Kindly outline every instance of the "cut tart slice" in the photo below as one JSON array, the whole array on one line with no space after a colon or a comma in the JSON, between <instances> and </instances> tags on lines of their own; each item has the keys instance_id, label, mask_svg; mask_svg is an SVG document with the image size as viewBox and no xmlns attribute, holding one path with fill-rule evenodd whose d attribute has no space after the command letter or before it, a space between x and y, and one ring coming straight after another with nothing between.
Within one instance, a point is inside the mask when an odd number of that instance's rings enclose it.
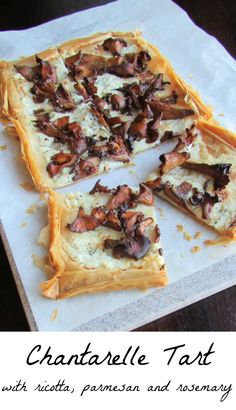
<instances>
[{"instance_id":1,"label":"cut tart slice","mask_svg":"<svg viewBox=\"0 0 236 410\"><path fill-rule=\"evenodd\" d=\"M113 33L109 32L67 42L56 48L47 50L34 56L11 62L0 62L0 96L1 120L13 123L20 138L22 153L26 164L39 191L65 186L92 175L98 175L113 169L131 164L135 154L160 144L163 137L171 130L180 133L190 126L200 117L211 118L211 110L203 104L197 94L180 79L167 61L155 47L143 40L139 33Z\"/></svg>"},{"instance_id":2,"label":"cut tart slice","mask_svg":"<svg viewBox=\"0 0 236 410\"><path fill-rule=\"evenodd\" d=\"M46 297L55 299L90 293L134 288L143 289L167 285L167 276L160 241L160 232L156 220L154 201L151 190L141 183L139 189L132 189L126 185L119 186L114 190L101 185L98 181L90 193L77 193L62 195L54 192L50 192L49 203L49 222L50 244L49 248L50 263L54 273L49 279L41 285L42 294Z\"/></svg>"},{"instance_id":3,"label":"cut tart slice","mask_svg":"<svg viewBox=\"0 0 236 410\"><path fill-rule=\"evenodd\" d=\"M236 135L219 126L210 123L205 121L198 121L198 123L185 131L185 133L176 137L172 135L173 142L175 146L173 150L160 156L161 165L158 168L148 179L145 183L148 187L152 189L156 194L190 215L196 219L212 228L221 236L217 242L227 243L236 239Z\"/></svg>"}]
</instances>

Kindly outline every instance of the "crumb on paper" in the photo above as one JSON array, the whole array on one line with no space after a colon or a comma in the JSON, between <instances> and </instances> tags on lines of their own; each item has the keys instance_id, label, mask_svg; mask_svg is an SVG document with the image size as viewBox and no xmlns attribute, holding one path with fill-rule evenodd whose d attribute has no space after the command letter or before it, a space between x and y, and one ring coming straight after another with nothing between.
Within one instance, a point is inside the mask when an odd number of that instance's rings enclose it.
<instances>
[{"instance_id":1,"label":"crumb on paper","mask_svg":"<svg viewBox=\"0 0 236 410\"><path fill-rule=\"evenodd\" d=\"M51 321L55 321L58 315L58 309L54 309L51 315L50 319Z\"/></svg>"},{"instance_id":2,"label":"crumb on paper","mask_svg":"<svg viewBox=\"0 0 236 410\"><path fill-rule=\"evenodd\" d=\"M47 199L46 198L44 194L40 194L39 197L39 201L43 201Z\"/></svg>"},{"instance_id":3,"label":"crumb on paper","mask_svg":"<svg viewBox=\"0 0 236 410\"><path fill-rule=\"evenodd\" d=\"M34 185L32 183L28 182L23 182L25 183L21 183L20 186L26 191L34 191Z\"/></svg>"},{"instance_id":4,"label":"crumb on paper","mask_svg":"<svg viewBox=\"0 0 236 410\"><path fill-rule=\"evenodd\" d=\"M50 235L49 231L49 227L48 225L41 229L37 243L47 249L49 246Z\"/></svg>"},{"instance_id":5,"label":"crumb on paper","mask_svg":"<svg viewBox=\"0 0 236 410\"><path fill-rule=\"evenodd\" d=\"M23 228L27 226L27 223L26 222L22 222L20 226L20 228Z\"/></svg>"},{"instance_id":6,"label":"crumb on paper","mask_svg":"<svg viewBox=\"0 0 236 410\"><path fill-rule=\"evenodd\" d=\"M179 256L182 258L185 256L181 253Z\"/></svg>"},{"instance_id":7,"label":"crumb on paper","mask_svg":"<svg viewBox=\"0 0 236 410\"><path fill-rule=\"evenodd\" d=\"M33 264L40 269L44 271L45 271L46 259L45 257L41 257L37 255L33 254L31 255L33 262Z\"/></svg>"},{"instance_id":8,"label":"crumb on paper","mask_svg":"<svg viewBox=\"0 0 236 410\"><path fill-rule=\"evenodd\" d=\"M202 232L199 231L195 233L194 238L195 239L200 239L202 236Z\"/></svg>"},{"instance_id":9,"label":"crumb on paper","mask_svg":"<svg viewBox=\"0 0 236 410\"><path fill-rule=\"evenodd\" d=\"M7 145L4 145L0 146L0 151L6 151L7 149Z\"/></svg>"},{"instance_id":10,"label":"crumb on paper","mask_svg":"<svg viewBox=\"0 0 236 410\"><path fill-rule=\"evenodd\" d=\"M158 210L160 214L160 217L163 217L164 215L164 210L160 207L158 207Z\"/></svg>"},{"instance_id":11,"label":"crumb on paper","mask_svg":"<svg viewBox=\"0 0 236 410\"><path fill-rule=\"evenodd\" d=\"M36 204L32 204L29 208L26 209L26 213L30 215L32 215L37 211L38 207L39 206L35 203Z\"/></svg>"},{"instance_id":12,"label":"crumb on paper","mask_svg":"<svg viewBox=\"0 0 236 410\"><path fill-rule=\"evenodd\" d=\"M177 224L176 227L178 232L183 232L184 230L183 226L181 224Z\"/></svg>"},{"instance_id":13,"label":"crumb on paper","mask_svg":"<svg viewBox=\"0 0 236 410\"><path fill-rule=\"evenodd\" d=\"M218 116L223 117L224 117L224 113L219 113Z\"/></svg>"},{"instance_id":14,"label":"crumb on paper","mask_svg":"<svg viewBox=\"0 0 236 410\"><path fill-rule=\"evenodd\" d=\"M8 126L5 126L5 130L9 135L14 137L18 137L18 135L15 127L10 125L6 125Z\"/></svg>"},{"instance_id":15,"label":"crumb on paper","mask_svg":"<svg viewBox=\"0 0 236 410\"><path fill-rule=\"evenodd\" d=\"M189 241L193 240L192 239L191 235L187 232L184 231L183 234L185 240Z\"/></svg>"},{"instance_id":16,"label":"crumb on paper","mask_svg":"<svg viewBox=\"0 0 236 410\"><path fill-rule=\"evenodd\" d=\"M195 246L191 249L191 253L194 253L192 254L199 252L201 250L200 246Z\"/></svg>"},{"instance_id":17,"label":"crumb on paper","mask_svg":"<svg viewBox=\"0 0 236 410\"><path fill-rule=\"evenodd\" d=\"M178 232L182 232L183 234L184 239L188 241L192 240L192 236L187 232L184 229L183 225L179 224L177 224L176 227Z\"/></svg>"},{"instance_id":18,"label":"crumb on paper","mask_svg":"<svg viewBox=\"0 0 236 410\"><path fill-rule=\"evenodd\" d=\"M191 73L189 73L188 76L191 80L193 78L193 74Z\"/></svg>"}]
</instances>

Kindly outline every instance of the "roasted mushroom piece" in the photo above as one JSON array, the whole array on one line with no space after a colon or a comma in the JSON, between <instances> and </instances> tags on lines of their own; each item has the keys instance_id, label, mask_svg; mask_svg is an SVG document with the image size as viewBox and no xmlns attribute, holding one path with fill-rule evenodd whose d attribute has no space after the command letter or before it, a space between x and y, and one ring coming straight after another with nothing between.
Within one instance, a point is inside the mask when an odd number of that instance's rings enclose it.
<instances>
[{"instance_id":1,"label":"roasted mushroom piece","mask_svg":"<svg viewBox=\"0 0 236 410\"><path fill-rule=\"evenodd\" d=\"M183 164L188 160L189 156L189 154L185 152L180 153L174 151L166 154L162 154L160 157L160 161L163 163L160 166L160 173L161 175L166 174L177 167Z\"/></svg>"},{"instance_id":2,"label":"roasted mushroom piece","mask_svg":"<svg viewBox=\"0 0 236 410\"><path fill-rule=\"evenodd\" d=\"M199 173L210 176L214 178L214 188L215 190L219 190L224 189L229 182L230 180L229 176L230 174L232 164L226 164L222 163L213 165L210 165L202 163L197 163L188 161L181 165L186 169L191 170L192 170Z\"/></svg>"},{"instance_id":3,"label":"roasted mushroom piece","mask_svg":"<svg viewBox=\"0 0 236 410\"><path fill-rule=\"evenodd\" d=\"M112 249L112 253L114 257L119 258L131 258L136 260L141 258L145 256L149 250L151 245L151 242L148 237L142 236L134 238L135 237L125 237L119 240L106 239L104 242L104 247L107 249Z\"/></svg>"},{"instance_id":4,"label":"roasted mushroom piece","mask_svg":"<svg viewBox=\"0 0 236 410\"><path fill-rule=\"evenodd\" d=\"M59 152L59 153L51 157L51 162L48 164L46 169L51 178L52 177L53 177L59 173L60 173L63 168L68 167L72 167L74 164L77 158L76 159L76 155L68 153Z\"/></svg>"},{"instance_id":5,"label":"roasted mushroom piece","mask_svg":"<svg viewBox=\"0 0 236 410\"><path fill-rule=\"evenodd\" d=\"M88 231L94 230L101 224L99 220L95 217L91 215L86 215L82 207L80 207L76 218L72 223L67 225L68 228L73 232L82 233Z\"/></svg>"},{"instance_id":6,"label":"roasted mushroom piece","mask_svg":"<svg viewBox=\"0 0 236 410\"><path fill-rule=\"evenodd\" d=\"M105 50L111 52L113 55L118 56L123 48L127 46L127 44L125 40L121 38L108 38L103 42L102 46L104 49Z\"/></svg>"}]
</instances>

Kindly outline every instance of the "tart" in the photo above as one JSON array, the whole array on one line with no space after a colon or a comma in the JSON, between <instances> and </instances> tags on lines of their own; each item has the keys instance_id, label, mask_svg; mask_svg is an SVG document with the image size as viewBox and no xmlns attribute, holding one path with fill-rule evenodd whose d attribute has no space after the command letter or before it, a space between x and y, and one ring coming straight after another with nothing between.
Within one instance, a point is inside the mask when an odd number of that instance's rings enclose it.
<instances>
[{"instance_id":1,"label":"tart","mask_svg":"<svg viewBox=\"0 0 236 410\"><path fill-rule=\"evenodd\" d=\"M203 120L200 120L190 128L186 128L184 134L168 135L173 144L172 150L160 156L160 164L154 172L150 175L145 183L157 195L169 202L180 210L185 212L202 223L211 228L218 233L219 237L218 242L226 243L236 239L236 135L219 126Z\"/></svg>"},{"instance_id":2,"label":"tart","mask_svg":"<svg viewBox=\"0 0 236 410\"><path fill-rule=\"evenodd\" d=\"M160 241L160 233L156 219L153 196L151 190L141 183L138 190L125 185L118 186L115 190L101 185L99 180L90 193L82 193L78 192L64 195L51 191L49 198L49 234L50 278L41 285L41 292L46 297L54 299L103 291L120 290L133 288L142 289L153 287L163 286L167 284L167 276Z\"/></svg>"},{"instance_id":3,"label":"tart","mask_svg":"<svg viewBox=\"0 0 236 410\"><path fill-rule=\"evenodd\" d=\"M156 48L144 40L139 33L116 33L108 32L66 42L60 46L17 61L0 63L0 101L2 121L13 124L20 139L22 155L38 190L43 192L49 188L58 188L75 183L79 180L131 164L133 159L137 153L159 145L163 136L170 128L178 132L182 132L200 117L207 119L211 118L211 110L201 101L196 92L186 85Z\"/></svg>"}]
</instances>

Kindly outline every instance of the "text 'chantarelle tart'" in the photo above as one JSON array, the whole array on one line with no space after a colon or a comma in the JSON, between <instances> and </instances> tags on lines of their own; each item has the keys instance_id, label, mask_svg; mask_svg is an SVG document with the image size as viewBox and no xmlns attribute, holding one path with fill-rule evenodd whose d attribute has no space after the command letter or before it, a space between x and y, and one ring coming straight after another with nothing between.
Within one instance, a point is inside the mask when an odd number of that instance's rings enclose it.
<instances>
[{"instance_id":1,"label":"text 'chantarelle tart'","mask_svg":"<svg viewBox=\"0 0 236 410\"><path fill-rule=\"evenodd\" d=\"M211 118L211 111L201 101L197 94L178 77L168 62L155 47L143 40L139 33L114 33L110 32L68 42L57 48L53 48L30 57L11 62L0 62L0 86L1 114L4 122L10 121L15 127L20 139L22 153L26 164L38 189L42 191L49 187L54 188L65 186L92 175L97 175L115 168L130 165L135 154L160 144L162 138L169 129L181 133L200 117Z\"/></svg>"},{"instance_id":2,"label":"text 'chantarelle tart'","mask_svg":"<svg viewBox=\"0 0 236 410\"><path fill-rule=\"evenodd\" d=\"M49 251L50 265L54 272L47 281L41 285L42 294L47 297L55 299L102 291L118 290L134 288L143 289L167 285L167 276L160 241L160 232L156 220L153 195L151 190L142 183L138 190L122 184L115 189L110 189L101 185L98 181L90 193L74 193L63 195L51 191L49 198Z\"/></svg>"},{"instance_id":3,"label":"text 'chantarelle tart'","mask_svg":"<svg viewBox=\"0 0 236 410\"><path fill-rule=\"evenodd\" d=\"M149 177L145 184L150 188L159 196L166 200L179 209L184 211L201 222L214 229L219 235L218 243L227 243L236 239L236 135L221 127L205 121L199 121L194 125L182 134L176 133L169 133L168 139L174 143L174 148L169 152L160 156L161 165ZM209 244L215 241L207 241Z\"/></svg>"}]
</instances>

